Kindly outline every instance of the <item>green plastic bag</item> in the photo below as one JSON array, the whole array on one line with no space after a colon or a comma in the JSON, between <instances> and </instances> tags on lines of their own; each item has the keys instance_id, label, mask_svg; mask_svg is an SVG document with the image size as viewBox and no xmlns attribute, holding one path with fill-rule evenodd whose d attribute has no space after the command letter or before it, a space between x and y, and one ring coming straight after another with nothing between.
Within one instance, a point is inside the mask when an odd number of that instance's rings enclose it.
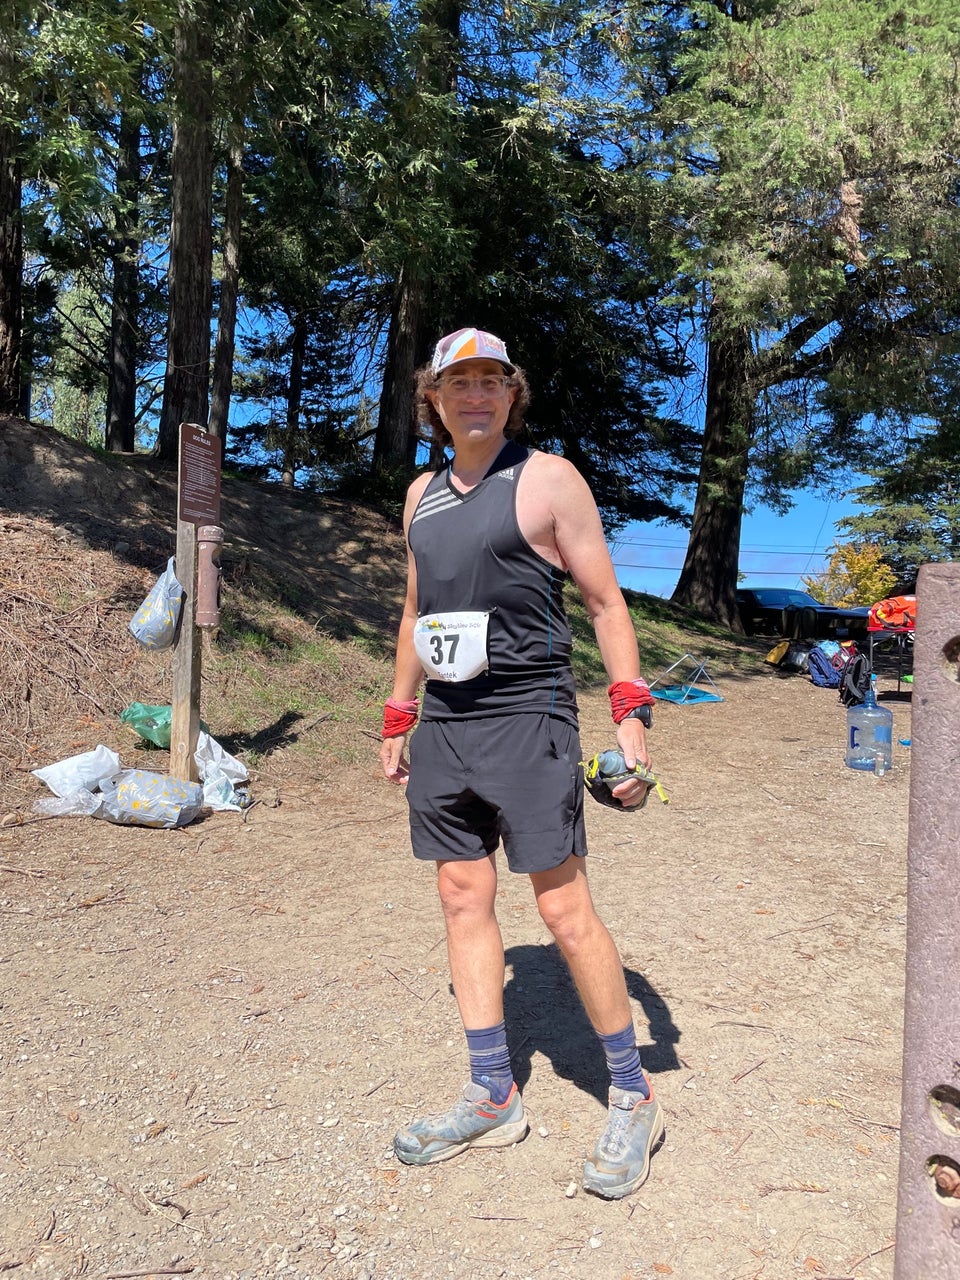
<instances>
[{"instance_id":1,"label":"green plastic bag","mask_svg":"<svg viewBox=\"0 0 960 1280\"><path fill-rule=\"evenodd\" d=\"M120 715L121 721L134 729L141 737L159 747L169 749L171 737L172 706L154 706L133 702Z\"/></svg>"},{"instance_id":2,"label":"green plastic bag","mask_svg":"<svg viewBox=\"0 0 960 1280\"><path fill-rule=\"evenodd\" d=\"M121 721L134 729L141 737L159 747L169 750L171 738L172 707L168 705L164 706L156 706L133 702L120 715ZM204 732L209 732L207 725L201 719L199 728Z\"/></svg>"}]
</instances>

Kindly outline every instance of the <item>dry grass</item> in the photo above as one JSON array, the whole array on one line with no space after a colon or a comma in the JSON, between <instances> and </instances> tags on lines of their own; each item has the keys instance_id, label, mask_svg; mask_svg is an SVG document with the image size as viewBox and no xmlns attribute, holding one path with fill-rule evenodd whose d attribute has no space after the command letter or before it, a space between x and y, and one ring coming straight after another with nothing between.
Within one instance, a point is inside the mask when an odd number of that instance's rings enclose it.
<instances>
[{"instance_id":1,"label":"dry grass","mask_svg":"<svg viewBox=\"0 0 960 1280\"><path fill-rule=\"evenodd\" d=\"M57 541L52 524L39 519L5 518L0 563L0 775L8 806L35 788L29 770L104 743L120 751L124 764L165 769L167 753L151 747L119 721L120 712L132 701L163 705L170 702L170 656L142 650L127 630L129 619L153 582L150 573L132 568L114 553L85 548L75 539ZM390 669L360 638L336 639L291 611L242 587L229 589L222 631L204 644L201 713L216 738L265 776L289 774L293 752L299 769L320 782L338 767L357 763L357 725L375 731Z\"/></svg>"}]
</instances>

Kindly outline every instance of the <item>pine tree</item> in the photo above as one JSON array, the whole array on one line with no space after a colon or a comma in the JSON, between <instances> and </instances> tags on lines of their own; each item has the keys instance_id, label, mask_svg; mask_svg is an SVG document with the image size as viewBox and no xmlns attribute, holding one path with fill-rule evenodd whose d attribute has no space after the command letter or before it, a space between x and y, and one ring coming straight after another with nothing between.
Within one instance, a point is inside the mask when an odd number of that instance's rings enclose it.
<instances>
[{"instance_id":1,"label":"pine tree","mask_svg":"<svg viewBox=\"0 0 960 1280\"><path fill-rule=\"evenodd\" d=\"M802 6L771 0L706 1L633 9L630 62L638 92L653 104L635 152L645 206L658 209L657 222L637 228L641 240L658 239L683 343L695 337L703 348L705 400L701 464L687 557L673 598L737 629L735 593L742 511L751 499L779 503L788 487L835 480L850 462L863 469L900 452L905 422L928 405L931 387L959 324L955 280L960 248L956 156L960 147L960 95L955 70L960 43L960 19L939 0L920 0L906 7L895 0L814 0Z\"/></svg>"}]
</instances>

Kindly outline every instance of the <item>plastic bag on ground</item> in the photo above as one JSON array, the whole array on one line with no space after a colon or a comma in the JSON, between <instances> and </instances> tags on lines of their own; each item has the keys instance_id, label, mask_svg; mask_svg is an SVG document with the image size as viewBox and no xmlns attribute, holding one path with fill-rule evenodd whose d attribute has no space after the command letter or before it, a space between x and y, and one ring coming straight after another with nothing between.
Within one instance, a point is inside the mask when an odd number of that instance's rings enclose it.
<instances>
[{"instance_id":1,"label":"plastic bag on ground","mask_svg":"<svg viewBox=\"0 0 960 1280\"><path fill-rule=\"evenodd\" d=\"M172 828L186 825L198 816L203 806L203 790L200 784L145 770L122 770L111 778L102 780L103 804L98 816L121 825L136 825L157 828Z\"/></svg>"},{"instance_id":2,"label":"plastic bag on ground","mask_svg":"<svg viewBox=\"0 0 960 1280\"><path fill-rule=\"evenodd\" d=\"M144 739L161 748L170 749L172 718L172 707L168 705L152 705L135 702L128 705L120 715L120 720L129 726ZM202 732L206 732L206 726L201 719L200 728Z\"/></svg>"},{"instance_id":3,"label":"plastic bag on ground","mask_svg":"<svg viewBox=\"0 0 960 1280\"><path fill-rule=\"evenodd\" d=\"M55 796L43 797L35 801L31 810L38 815L50 817L69 816L96 816L102 804L103 797L84 788L80 788L63 796Z\"/></svg>"},{"instance_id":4,"label":"plastic bag on ground","mask_svg":"<svg viewBox=\"0 0 960 1280\"><path fill-rule=\"evenodd\" d=\"M171 737L172 709L170 706L156 706L135 702L128 705L120 715L121 722L127 724L144 739L161 748L169 748Z\"/></svg>"},{"instance_id":5,"label":"plastic bag on ground","mask_svg":"<svg viewBox=\"0 0 960 1280\"><path fill-rule=\"evenodd\" d=\"M248 771L245 765L227 752L209 733L201 730L198 737L197 748L194 757L202 780L219 772L233 781L247 781L249 777Z\"/></svg>"},{"instance_id":6,"label":"plastic bag on ground","mask_svg":"<svg viewBox=\"0 0 960 1280\"><path fill-rule=\"evenodd\" d=\"M157 650L170 647L175 640L185 593L175 574L175 558L171 556L165 570L135 613L129 624L129 629L140 644L147 648Z\"/></svg>"},{"instance_id":7,"label":"plastic bag on ground","mask_svg":"<svg viewBox=\"0 0 960 1280\"><path fill-rule=\"evenodd\" d=\"M239 760L229 754L208 732L200 731L197 748L194 756L203 785L204 806L214 810L241 811L251 803L251 798L245 793L237 790L234 784L246 782L249 776L247 769Z\"/></svg>"},{"instance_id":8,"label":"plastic bag on ground","mask_svg":"<svg viewBox=\"0 0 960 1280\"><path fill-rule=\"evenodd\" d=\"M226 811L241 812L252 804L253 798L246 791L238 790L230 779L222 774L214 774L203 781L203 807L215 811Z\"/></svg>"},{"instance_id":9,"label":"plastic bag on ground","mask_svg":"<svg viewBox=\"0 0 960 1280\"><path fill-rule=\"evenodd\" d=\"M48 786L55 796L66 797L79 790L96 791L102 780L116 774L120 767L119 755L100 743L95 749L31 771L32 773Z\"/></svg>"}]
</instances>

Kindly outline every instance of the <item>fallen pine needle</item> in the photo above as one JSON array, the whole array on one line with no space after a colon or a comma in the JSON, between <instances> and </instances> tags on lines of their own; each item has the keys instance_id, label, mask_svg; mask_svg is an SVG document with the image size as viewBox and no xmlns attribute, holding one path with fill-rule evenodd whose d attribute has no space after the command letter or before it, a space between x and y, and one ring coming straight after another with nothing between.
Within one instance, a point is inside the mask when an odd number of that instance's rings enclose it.
<instances>
[{"instance_id":1,"label":"fallen pine needle","mask_svg":"<svg viewBox=\"0 0 960 1280\"><path fill-rule=\"evenodd\" d=\"M765 1185L760 1188L759 1195L764 1196L776 1192L795 1192L825 1194L828 1189L816 1183L797 1183L782 1185Z\"/></svg>"},{"instance_id":2,"label":"fallen pine needle","mask_svg":"<svg viewBox=\"0 0 960 1280\"><path fill-rule=\"evenodd\" d=\"M737 1154L746 1143L752 1135L752 1131L748 1131L732 1149L729 1153L730 1156Z\"/></svg>"},{"instance_id":3,"label":"fallen pine needle","mask_svg":"<svg viewBox=\"0 0 960 1280\"><path fill-rule=\"evenodd\" d=\"M732 1078L732 1083L737 1083L764 1064L766 1060L760 1060L753 1065Z\"/></svg>"},{"instance_id":4,"label":"fallen pine needle","mask_svg":"<svg viewBox=\"0 0 960 1280\"><path fill-rule=\"evenodd\" d=\"M864 1262L881 1254L895 1247L895 1241L891 1241L891 1243L865 1255L857 1260L851 1265L850 1269L854 1270Z\"/></svg>"},{"instance_id":5,"label":"fallen pine needle","mask_svg":"<svg viewBox=\"0 0 960 1280\"><path fill-rule=\"evenodd\" d=\"M194 1264L183 1267L169 1268L153 1268L146 1270L110 1273L103 1280L132 1280L136 1277L148 1277L158 1275L186 1275L192 1273L195 1269Z\"/></svg>"}]
</instances>

